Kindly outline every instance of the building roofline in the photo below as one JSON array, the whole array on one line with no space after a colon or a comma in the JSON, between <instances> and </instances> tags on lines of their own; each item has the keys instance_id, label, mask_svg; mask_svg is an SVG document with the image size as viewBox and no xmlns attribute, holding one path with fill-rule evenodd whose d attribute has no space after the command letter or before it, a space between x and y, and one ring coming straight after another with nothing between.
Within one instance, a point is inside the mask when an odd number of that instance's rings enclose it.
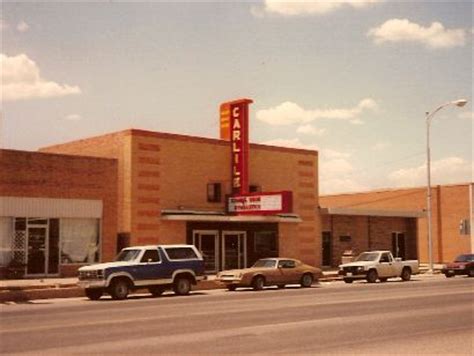
<instances>
[{"instance_id":1,"label":"building roofline","mask_svg":"<svg viewBox=\"0 0 474 356\"><path fill-rule=\"evenodd\" d=\"M321 194L319 198L330 197L345 196L349 196L367 194L377 193L394 192L398 191L419 190L427 190L426 186L418 186L414 187L410 187L390 188L383 188L371 190L356 192L350 192L331 194ZM434 189L438 187L446 187L463 186L467 186L474 183L474 182L464 182L462 183L444 184L432 185L431 188Z\"/></svg>"},{"instance_id":2,"label":"building roofline","mask_svg":"<svg viewBox=\"0 0 474 356\"><path fill-rule=\"evenodd\" d=\"M337 215L360 216L388 217L394 217L417 218L426 216L426 211L422 210L396 210L378 209L352 208L330 207L324 207L320 209L321 213L325 215Z\"/></svg>"},{"instance_id":3,"label":"building roofline","mask_svg":"<svg viewBox=\"0 0 474 356\"><path fill-rule=\"evenodd\" d=\"M190 135L160 132L141 129L130 128L123 130L80 139L39 148L40 151L74 143L85 142L92 140L109 136L131 136L154 137L164 139L187 141L198 142L224 146L230 146L229 141L213 138L194 136ZM318 151L314 150L306 149L277 146L255 143L250 143L250 148L255 148L272 151L307 154L318 155Z\"/></svg>"},{"instance_id":4,"label":"building roofline","mask_svg":"<svg viewBox=\"0 0 474 356\"><path fill-rule=\"evenodd\" d=\"M26 150L8 149L0 149L0 154L3 152L8 152L26 154L38 155L57 156L64 157L72 159L84 159L101 161L105 161L116 162L117 160L118 159L112 158L101 157L86 155L82 155L59 153L44 151L30 151Z\"/></svg>"}]
</instances>

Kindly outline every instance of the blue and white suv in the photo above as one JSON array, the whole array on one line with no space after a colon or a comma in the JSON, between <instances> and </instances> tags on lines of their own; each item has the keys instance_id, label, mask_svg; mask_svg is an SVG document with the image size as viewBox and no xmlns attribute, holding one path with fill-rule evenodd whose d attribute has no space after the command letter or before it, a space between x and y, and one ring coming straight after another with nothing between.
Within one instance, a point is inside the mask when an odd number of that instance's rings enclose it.
<instances>
[{"instance_id":1,"label":"blue and white suv","mask_svg":"<svg viewBox=\"0 0 474 356\"><path fill-rule=\"evenodd\" d=\"M190 292L192 284L196 284L200 280L205 279L203 257L194 245L154 245L152 246L143 246L129 247L122 250L113 262L96 264L79 268L79 286L85 289L86 296L92 300L97 300L105 293L110 294L113 299L126 299L131 290L142 288L147 288L153 296L158 296L168 289L172 289L177 295L185 295Z\"/></svg>"}]
</instances>

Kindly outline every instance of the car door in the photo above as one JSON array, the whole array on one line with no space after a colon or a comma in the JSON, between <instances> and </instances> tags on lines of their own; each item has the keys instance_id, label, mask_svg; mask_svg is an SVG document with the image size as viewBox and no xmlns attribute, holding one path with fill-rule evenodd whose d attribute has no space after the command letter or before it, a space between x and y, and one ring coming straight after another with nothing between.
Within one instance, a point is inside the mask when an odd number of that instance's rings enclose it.
<instances>
[{"instance_id":1,"label":"car door","mask_svg":"<svg viewBox=\"0 0 474 356\"><path fill-rule=\"evenodd\" d=\"M379 262L378 275L383 278L392 277L393 275L393 269L392 267L393 261L390 254L388 253L382 253Z\"/></svg>"},{"instance_id":2,"label":"car door","mask_svg":"<svg viewBox=\"0 0 474 356\"><path fill-rule=\"evenodd\" d=\"M280 283L290 284L291 283L297 283L299 280L299 273L297 267L296 261L294 260L280 260L278 265L281 277L280 278Z\"/></svg>"},{"instance_id":3,"label":"car door","mask_svg":"<svg viewBox=\"0 0 474 356\"><path fill-rule=\"evenodd\" d=\"M136 274L136 280L144 281L155 280L162 278L160 269L161 261L158 251L155 247L154 249L146 249L143 254L138 264L135 268Z\"/></svg>"}]
</instances>

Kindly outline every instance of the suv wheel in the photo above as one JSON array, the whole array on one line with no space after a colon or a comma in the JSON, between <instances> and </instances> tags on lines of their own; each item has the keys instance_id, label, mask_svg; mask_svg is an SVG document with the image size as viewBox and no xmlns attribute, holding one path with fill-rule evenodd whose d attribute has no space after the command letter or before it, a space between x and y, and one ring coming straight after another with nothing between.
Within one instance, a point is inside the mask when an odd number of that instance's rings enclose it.
<instances>
[{"instance_id":1,"label":"suv wheel","mask_svg":"<svg viewBox=\"0 0 474 356\"><path fill-rule=\"evenodd\" d=\"M177 277L177 278L174 283L174 287L173 287L175 294L180 295L188 295L191 289L191 283L189 279L185 277Z\"/></svg>"},{"instance_id":2,"label":"suv wheel","mask_svg":"<svg viewBox=\"0 0 474 356\"><path fill-rule=\"evenodd\" d=\"M112 297L113 299L118 300L122 300L127 298L129 291L129 284L127 280L123 279L118 279L113 281L109 289L109 293Z\"/></svg>"}]
</instances>

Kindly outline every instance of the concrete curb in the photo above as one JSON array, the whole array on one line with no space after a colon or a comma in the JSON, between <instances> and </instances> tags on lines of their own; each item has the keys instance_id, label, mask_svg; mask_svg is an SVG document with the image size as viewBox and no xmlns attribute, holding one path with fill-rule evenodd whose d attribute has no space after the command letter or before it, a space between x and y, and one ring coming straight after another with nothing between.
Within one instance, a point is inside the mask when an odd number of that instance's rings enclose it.
<instances>
[{"instance_id":1,"label":"concrete curb","mask_svg":"<svg viewBox=\"0 0 474 356\"><path fill-rule=\"evenodd\" d=\"M58 284L56 285L35 285L20 287L3 287L0 291L0 303L11 302L26 302L30 300L43 299L64 298L85 297L84 290L78 287L74 284ZM224 285L212 280L207 281L202 281L192 288L194 290L202 290L223 289ZM319 280L323 282L341 280L341 278L336 275L332 275L330 276L325 276Z\"/></svg>"}]
</instances>

